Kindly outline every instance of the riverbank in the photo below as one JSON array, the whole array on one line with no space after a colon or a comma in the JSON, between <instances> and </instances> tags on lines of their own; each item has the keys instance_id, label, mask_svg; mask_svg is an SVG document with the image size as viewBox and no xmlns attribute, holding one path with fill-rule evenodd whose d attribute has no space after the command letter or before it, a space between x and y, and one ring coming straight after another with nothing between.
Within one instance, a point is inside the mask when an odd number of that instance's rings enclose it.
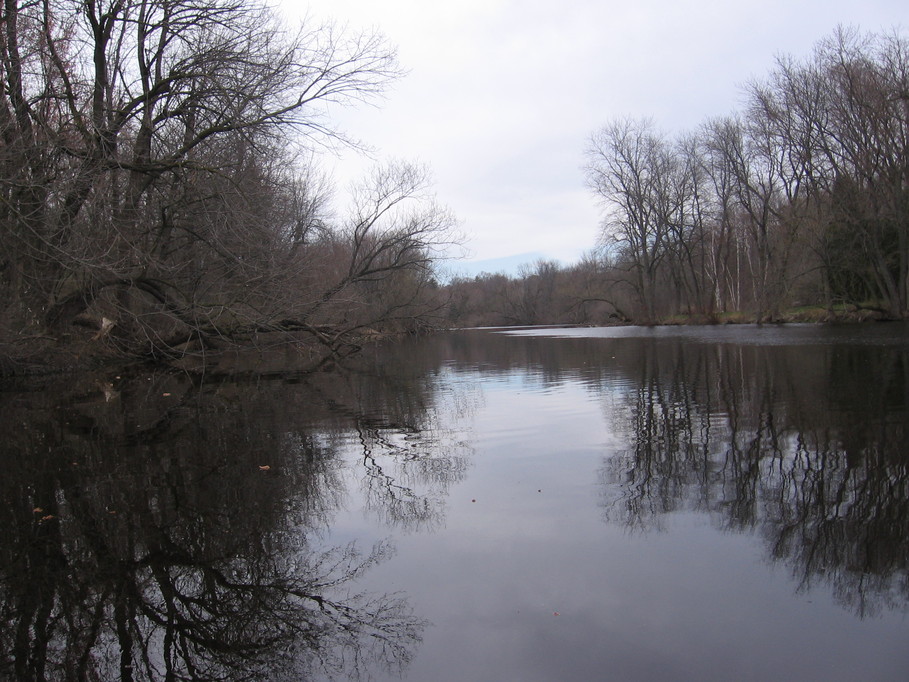
<instances>
[{"instance_id":1,"label":"riverbank","mask_svg":"<svg viewBox=\"0 0 909 682\"><path fill-rule=\"evenodd\" d=\"M675 315L659 320L658 324L665 325L755 324L760 322L767 323L814 323L818 324L849 323L865 323L891 321L893 319L880 309L850 305L838 305L831 308L820 306L803 306L791 308L769 317L765 316L759 321L755 312L737 311L707 314Z\"/></svg>"},{"instance_id":2,"label":"riverbank","mask_svg":"<svg viewBox=\"0 0 909 682\"><path fill-rule=\"evenodd\" d=\"M225 343L222 348L205 348L187 345L166 356L126 356L112 339L74 327L74 332L59 338L37 335L21 335L0 344L0 379L24 378L134 366L148 365L193 374L217 375L266 374L288 372L315 371L337 360L325 346L306 334L284 334L274 338L255 338L246 343ZM806 306L789 309L763 322L769 324L803 323L826 324L857 324L889 321L889 317L880 310L842 304L831 309L818 306ZM677 315L661 319L655 324L670 326L752 324L758 323L756 314L740 311L722 313ZM366 330L349 347L349 355L379 341L388 340L392 335ZM633 322L622 322L612 326L639 326ZM545 326L578 326L557 324Z\"/></svg>"},{"instance_id":3,"label":"riverbank","mask_svg":"<svg viewBox=\"0 0 909 682\"><path fill-rule=\"evenodd\" d=\"M207 376L224 375L237 376L247 374L261 375L316 371L357 353L368 346L396 335L367 328L346 336L343 345L335 348L304 332L262 334L242 342L222 340L217 346L190 343L174 348L167 354L141 354L125 352L117 339L73 327L73 331L63 336L21 335L0 340L0 379L34 378L77 372L87 372L145 366Z\"/></svg>"}]
</instances>

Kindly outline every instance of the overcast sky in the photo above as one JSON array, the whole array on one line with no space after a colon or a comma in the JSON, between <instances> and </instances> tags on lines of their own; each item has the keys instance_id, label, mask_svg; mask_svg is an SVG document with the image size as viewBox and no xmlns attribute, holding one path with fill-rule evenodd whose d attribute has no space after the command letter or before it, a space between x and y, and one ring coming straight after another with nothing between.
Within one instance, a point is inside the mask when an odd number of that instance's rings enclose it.
<instances>
[{"instance_id":1,"label":"overcast sky","mask_svg":"<svg viewBox=\"0 0 909 682\"><path fill-rule=\"evenodd\" d=\"M742 85L751 78L767 74L777 54L808 55L814 44L841 24L871 31L909 29L907 0L768 0L746 3L729 0L453 0L283 0L288 14L333 20L354 30L377 28L393 44L408 75L395 84L379 107L340 111L338 121L348 133L372 145L380 157L420 162L432 168L438 199L456 214L468 239L469 260L485 260L532 252L569 263L596 244L600 216L596 201L584 184L584 150L591 133L617 117L649 117L670 134L694 128L711 117L729 114L740 108ZM371 163L346 153L339 159L324 159L336 180L343 185Z\"/></svg>"}]
</instances>

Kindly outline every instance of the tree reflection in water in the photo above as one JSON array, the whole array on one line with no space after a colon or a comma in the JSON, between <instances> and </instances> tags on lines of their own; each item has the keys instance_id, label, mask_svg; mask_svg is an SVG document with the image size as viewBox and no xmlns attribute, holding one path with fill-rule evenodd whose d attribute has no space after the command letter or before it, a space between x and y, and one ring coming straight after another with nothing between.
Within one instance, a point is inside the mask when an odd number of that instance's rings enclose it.
<instances>
[{"instance_id":1,"label":"tree reflection in water","mask_svg":"<svg viewBox=\"0 0 909 682\"><path fill-rule=\"evenodd\" d=\"M433 530L441 524L446 491L451 484L464 478L467 465L467 457L452 452L429 432L414 430L408 434L406 428L390 427L366 419L358 422L359 458L366 475L363 479L365 508L379 515L385 524L399 526L409 530Z\"/></svg>"},{"instance_id":2,"label":"tree reflection in water","mask_svg":"<svg viewBox=\"0 0 909 682\"><path fill-rule=\"evenodd\" d=\"M745 343L694 343L654 332L653 337L565 339L513 338L480 333L447 335L375 354L369 371L195 386L176 376L73 381L44 391L0 393L0 586L0 676L15 679L297 679L333 673L347 680L366 676L380 664L396 670L409 663L425 627L401 594L356 593L358 579L392 552L390 544L327 546L326 538L351 492L379 524L404 531L436 529L442 521L449 487L466 475L471 447L459 424L483 406L483 379L507 374L548 388L567 381L581 384L606 412L611 441L627 445L608 454L601 470L607 520L638 530L669 528L674 512L706 513L720 530L760 534L770 558L788 566L803 589L830 584L841 603L862 617L909 604L909 473L909 359L905 345L882 349L831 344L764 346ZM542 428L560 428L542 411Z\"/></svg>"},{"instance_id":3,"label":"tree reflection in water","mask_svg":"<svg viewBox=\"0 0 909 682\"><path fill-rule=\"evenodd\" d=\"M397 429L357 402L364 394L382 402L385 388L353 381L359 396L323 377L292 385L223 384L200 389L177 377L135 376L96 384L75 382L40 394L10 393L3 396L0 495L0 652L0 675L15 679L300 679L312 673L332 673L353 679L376 662L394 669L408 664L425 624L411 613L403 595L350 593L352 583L393 551L385 542L364 551L353 545L325 548L318 540L343 496L336 444L358 428L363 443L366 485L385 489L393 499L375 498L404 523L422 523L425 508L439 507L384 471L376 472L375 443L386 442ZM464 468L458 457L435 463L426 445L409 449L425 475L438 476L442 484ZM425 406L402 406L397 415L412 433L433 432L413 416L425 412ZM411 391L416 401L430 399Z\"/></svg>"},{"instance_id":4,"label":"tree reflection in water","mask_svg":"<svg viewBox=\"0 0 909 682\"><path fill-rule=\"evenodd\" d=\"M607 517L634 529L660 529L673 511L709 512L718 528L761 533L772 560L787 563L803 590L822 580L831 585L838 600L862 618L886 608L905 608L909 602L909 550L905 522L909 515L909 359L904 349L882 352L876 348L719 346L647 343L636 348L637 359L626 358L637 374L631 386L609 409L611 420L630 445L606 460L602 474L608 496L604 501Z\"/></svg>"}]
</instances>

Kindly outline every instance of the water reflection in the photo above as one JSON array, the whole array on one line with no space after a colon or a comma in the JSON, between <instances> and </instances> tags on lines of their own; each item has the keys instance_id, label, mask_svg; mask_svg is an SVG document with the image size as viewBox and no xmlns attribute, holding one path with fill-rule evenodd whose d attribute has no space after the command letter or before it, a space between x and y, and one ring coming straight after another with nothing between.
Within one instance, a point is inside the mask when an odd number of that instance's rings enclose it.
<instances>
[{"instance_id":1,"label":"water reflection","mask_svg":"<svg viewBox=\"0 0 909 682\"><path fill-rule=\"evenodd\" d=\"M478 333L450 334L376 349L344 372L198 385L181 376L134 375L72 380L37 390L0 392L0 466L0 679L255 679L392 678L410 669L415 679L473 678L592 679L607 665L622 679L740 677L742 661L763 666L754 678L805 677L802 634L824 641L826 672L834 669L875 642L888 653L902 634L883 611L909 605L909 485L909 347L892 340L853 343L848 335L801 328L790 345L785 332L765 331L758 343L744 330L635 331L634 336L555 338ZM860 622L835 604L817 612L792 599L789 579L775 580L767 605L764 567L752 563L754 545L805 590L831 591L851 613L884 617ZM777 658L752 643L772 630ZM877 677L906 663L882 655ZM692 536L707 558L686 563ZM743 553L721 566L717 556L732 546Z\"/></svg>"},{"instance_id":2,"label":"water reflection","mask_svg":"<svg viewBox=\"0 0 909 682\"><path fill-rule=\"evenodd\" d=\"M909 517L907 406L909 367L906 351L876 352L818 346L779 348L731 346L690 346L649 343L641 347L638 382L610 416L627 434L628 448L607 459L603 471L606 516L631 528L659 528L669 513L681 510L706 512L721 529L760 532L772 560L786 563L803 590L818 582L831 584L839 601L863 617L886 607L904 607L909 601L909 542L904 521Z\"/></svg>"},{"instance_id":3,"label":"water reflection","mask_svg":"<svg viewBox=\"0 0 909 682\"><path fill-rule=\"evenodd\" d=\"M461 373L480 376L511 376L517 372L543 394L559 384L580 382L601 405L609 428L627 446L608 452L600 472L604 517L634 532L665 529L674 512L696 512L708 515L719 530L760 534L770 560L788 566L800 590L827 584L841 604L861 617L909 606L909 415L909 337L905 324L871 327L708 328L607 330L537 330L515 334L464 333L438 339L433 351ZM559 429L555 422L542 428Z\"/></svg>"},{"instance_id":4,"label":"water reflection","mask_svg":"<svg viewBox=\"0 0 909 682\"><path fill-rule=\"evenodd\" d=\"M425 624L413 615L403 594L358 593L355 582L394 551L387 541L362 549L354 543L328 548L320 539L345 496L342 447L354 432L362 452L362 485L375 492L372 505L402 524L420 524L440 507L446 486L464 471L464 452L444 448L444 435L432 424L432 396L412 385L407 392L381 378L318 375L289 383L228 383L198 387L181 377L144 375L75 380L37 393L2 393L0 462L5 473L0 480L0 676L16 679L298 679L331 672L353 679L374 666L401 669L413 655ZM428 494L415 489L422 479L432 480Z\"/></svg>"},{"instance_id":5,"label":"water reflection","mask_svg":"<svg viewBox=\"0 0 909 682\"><path fill-rule=\"evenodd\" d=\"M468 462L467 457L449 452L450 446L443 444L433 433L432 429L424 431L411 428L397 428L362 420L357 425L359 456L365 475L362 486L365 509L376 514L387 524L411 530L431 530L440 526L443 520L446 491L451 484L463 478Z\"/></svg>"}]
</instances>

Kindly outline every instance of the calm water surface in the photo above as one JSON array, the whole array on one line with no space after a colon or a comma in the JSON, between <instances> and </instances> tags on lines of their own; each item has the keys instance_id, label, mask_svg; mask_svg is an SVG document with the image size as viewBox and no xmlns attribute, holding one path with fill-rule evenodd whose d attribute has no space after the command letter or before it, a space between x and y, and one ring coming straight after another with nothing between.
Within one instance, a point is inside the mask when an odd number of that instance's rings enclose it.
<instances>
[{"instance_id":1,"label":"calm water surface","mask_svg":"<svg viewBox=\"0 0 909 682\"><path fill-rule=\"evenodd\" d=\"M38 389L7 385L0 392L0 610L0 679L158 679L657 680L903 680L909 672L909 326L871 326L702 327L466 331L377 348L345 371L228 381L136 372L53 382Z\"/></svg>"}]
</instances>

